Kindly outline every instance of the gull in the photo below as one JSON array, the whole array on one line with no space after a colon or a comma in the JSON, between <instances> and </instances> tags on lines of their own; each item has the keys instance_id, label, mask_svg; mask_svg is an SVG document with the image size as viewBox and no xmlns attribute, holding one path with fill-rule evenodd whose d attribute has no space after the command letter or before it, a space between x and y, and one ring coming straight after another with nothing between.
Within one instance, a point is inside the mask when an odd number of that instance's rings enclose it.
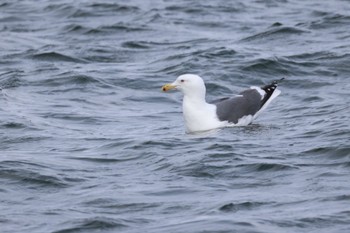
<instances>
[{"instance_id":1,"label":"gull","mask_svg":"<svg viewBox=\"0 0 350 233\"><path fill-rule=\"evenodd\" d=\"M270 84L262 87L258 87L254 86L239 93L239 95L219 99L210 103L206 102L206 87L204 81L200 76L193 74L182 74L172 83L166 84L161 88L165 92L172 90L180 90L183 94L183 101L182 105L183 111L183 115L186 127L186 132L191 133L201 131L206 131L218 128L237 126L245 126L251 124L257 117L281 92L277 87L278 82L284 79L274 81Z\"/></svg>"}]
</instances>

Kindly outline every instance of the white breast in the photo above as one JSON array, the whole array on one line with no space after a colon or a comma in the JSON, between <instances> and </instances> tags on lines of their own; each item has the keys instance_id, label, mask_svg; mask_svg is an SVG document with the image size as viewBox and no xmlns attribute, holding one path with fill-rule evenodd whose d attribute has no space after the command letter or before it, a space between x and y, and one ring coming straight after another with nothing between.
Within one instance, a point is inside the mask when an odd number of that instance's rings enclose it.
<instances>
[{"instance_id":1,"label":"white breast","mask_svg":"<svg viewBox=\"0 0 350 233\"><path fill-rule=\"evenodd\" d=\"M204 131L213 129L225 126L227 122L220 122L216 114L216 106L202 101L188 99L188 98L184 97L183 104L183 114L186 126L187 132Z\"/></svg>"}]
</instances>

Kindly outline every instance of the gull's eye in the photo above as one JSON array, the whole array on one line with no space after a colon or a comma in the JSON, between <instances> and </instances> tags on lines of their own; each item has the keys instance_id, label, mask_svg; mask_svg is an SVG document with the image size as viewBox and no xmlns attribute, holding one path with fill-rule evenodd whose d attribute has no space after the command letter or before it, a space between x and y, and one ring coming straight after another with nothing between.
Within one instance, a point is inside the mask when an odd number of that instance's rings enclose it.
<instances>
[{"instance_id":1,"label":"gull's eye","mask_svg":"<svg viewBox=\"0 0 350 233\"><path fill-rule=\"evenodd\" d=\"M183 83L185 80L183 79L179 80Z\"/></svg>"}]
</instances>

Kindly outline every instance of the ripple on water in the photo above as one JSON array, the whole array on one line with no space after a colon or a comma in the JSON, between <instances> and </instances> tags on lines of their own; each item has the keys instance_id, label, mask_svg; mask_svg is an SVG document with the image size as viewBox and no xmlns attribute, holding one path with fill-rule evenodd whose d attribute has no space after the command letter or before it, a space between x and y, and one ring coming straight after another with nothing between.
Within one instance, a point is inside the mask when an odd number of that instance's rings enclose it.
<instances>
[{"instance_id":1,"label":"ripple on water","mask_svg":"<svg viewBox=\"0 0 350 233\"><path fill-rule=\"evenodd\" d=\"M16 161L0 161L0 178L4 180L8 183L17 184L23 187L27 187L34 190L42 191L42 188L48 189L48 190L53 188L56 189L66 188L78 182L84 181L83 179L71 176L73 174L63 174L56 170L47 166L41 165L35 163Z\"/></svg>"},{"instance_id":2,"label":"ripple on water","mask_svg":"<svg viewBox=\"0 0 350 233\"><path fill-rule=\"evenodd\" d=\"M153 203L143 202L145 203L139 202L137 203L133 202L127 203L117 200L119 199L107 198L97 198L92 200L83 202L83 205L90 208L96 208L100 211L104 213L121 214L135 213L153 211L162 206L162 204L160 203Z\"/></svg>"},{"instance_id":3,"label":"ripple on water","mask_svg":"<svg viewBox=\"0 0 350 233\"><path fill-rule=\"evenodd\" d=\"M65 62L82 63L86 63L84 60L70 56L66 55L56 52L44 52L42 53L38 53L31 56L30 57L31 59L48 62Z\"/></svg>"},{"instance_id":4,"label":"ripple on water","mask_svg":"<svg viewBox=\"0 0 350 233\"><path fill-rule=\"evenodd\" d=\"M292 170L298 169L298 167L296 166L283 164L275 163L254 163L252 164L241 164L236 166L241 169L243 170L241 171L260 172L268 172L268 173L272 172L276 172Z\"/></svg>"},{"instance_id":5,"label":"ripple on water","mask_svg":"<svg viewBox=\"0 0 350 233\"><path fill-rule=\"evenodd\" d=\"M139 11L140 9L139 7L135 6L128 5L124 5L119 3L92 3L86 6L89 7L93 9L95 11L102 11L100 12L110 11L115 13L116 12L121 13L119 12L130 13L135 13L135 11Z\"/></svg>"},{"instance_id":6,"label":"ripple on water","mask_svg":"<svg viewBox=\"0 0 350 233\"><path fill-rule=\"evenodd\" d=\"M0 74L0 90L3 89L12 88L20 86L24 84L25 84L25 79L24 81L22 77L23 75L23 71L17 70L14 70Z\"/></svg>"},{"instance_id":7,"label":"ripple on water","mask_svg":"<svg viewBox=\"0 0 350 233\"><path fill-rule=\"evenodd\" d=\"M324 29L333 28L336 24L338 28L339 27L346 26L350 23L350 16L348 15L339 14L331 12L326 12L315 11L312 13L321 18L317 19L319 20L312 21L309 23L307 23L309 28L317 30Z\"/></svg>"},{"instance_id":8,"label":"ripple on water","mask_svg":"<svg viewBox=\"0 0 350 233\"><path fill-rule=\"evenodd\" d=\"M272 28L270 28L265 31L252 36L249 36L241 40L244 42L261 42L265 40L278 40L287 36L294 35L299 35L305 33L309 32L308 31L300 29L296 27L293 27L279 26L275 24Z\"/></svg>"},{"instance_id":9,"label":"ripple on water","mask_svg":"<svg viewBox=\"0 0 350 233\"><path fill-rule=\"evenodd\" d=\"M270 205L272 203L256 202L243 202L241 203L231 203L225 204L220 207L219 206L219 211L226 212L226 213L233 212L248 210L251 210L256 209L262 206L266 205Z\"/></svg>"},{"instance_id":10,"label":"ripple on water","mask_svg":"<svg viewBox=\"0 0 350 233\"><path fill-rule=\"evenodd\" d=\"M59 227L64 229L52 231L54 232L52 233L70 233L77 232L99 230L97 231L105 230L103 231L110 230L115 230L122 229L128 227L128 224L126 220L120 219L104 217L94 217L92 218L78 219L63 223L60 225L64 225L66 227ZM71 225L71 227L68 226Z\"/></svg>"},{"instance_id":11,"label":"ripple on water","mask_svg":"<svg viewBox=\"0 0 350 233\"><path fill-rule=\"evenodd\" d=\"M49 168L30 163L25 162L11 161L2 161L0 164L0 178L12 183L17 183L22 186L26 186L38 188L42 187L49 188L63 188L68 187L69 183L65 181L63 177L53 174L49 169Z\"/></svg>"},{"instance_id":12,"label":"ripple on water","mask_svg":"<svg viewBox=\"0 0 350 233\"><path fill-rule=\"evenodd\" d=\"M320 156L324 156L327 158L332 160L337 159L341 159L350 157L350 147L348 146L343 147L333 146L330 146L326 147L319 147L308 150L303 153L303 155Z\"/></svg>"}]
</instances>

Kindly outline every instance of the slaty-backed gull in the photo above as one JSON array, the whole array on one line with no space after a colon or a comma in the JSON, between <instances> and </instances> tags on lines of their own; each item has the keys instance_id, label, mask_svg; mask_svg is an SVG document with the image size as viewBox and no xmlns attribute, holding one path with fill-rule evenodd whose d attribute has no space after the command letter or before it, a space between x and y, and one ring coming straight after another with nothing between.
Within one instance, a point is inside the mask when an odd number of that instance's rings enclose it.
<instances>
[{"instance_id":1,"label":"slaty-backed gull","mask_svg":"<svg viewBox=\"0 0 350 233\"><path fill-rule=\"evenodd\" d=\"M203 80L200 76L192 74L186 74L179 76L172 84L166 84L161 88L165 92L173 89L180 90L183 94L183 114L187 132L205 131L217 128L232 126L242 126L249 125L281 92L277 87L278 81L274 81L270 84L262 87L252 87L249 89L243 91L236 96L219 99L211 103L206 103L206 88Z\"/></svg>"}]
</instances>

